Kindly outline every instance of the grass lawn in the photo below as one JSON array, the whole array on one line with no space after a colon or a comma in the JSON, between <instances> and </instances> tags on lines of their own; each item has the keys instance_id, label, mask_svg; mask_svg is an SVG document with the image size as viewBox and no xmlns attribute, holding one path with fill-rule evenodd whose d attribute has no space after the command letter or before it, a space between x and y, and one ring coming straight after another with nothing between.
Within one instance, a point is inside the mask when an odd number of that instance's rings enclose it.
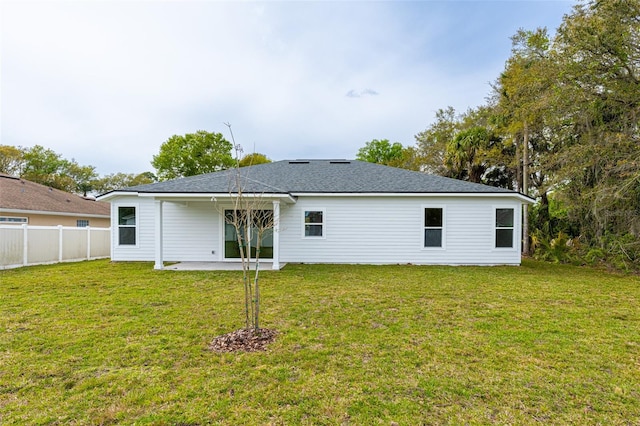
<instances>
[{"instance_id":1,"label":"grass lawn","mask_svg":"<svg viewBox=\"0 0 640 426\"><path fill-rule=\"evenodd\" d=\"M0 424L164 424L171 425L238 424L328 424L379 425L430 424L640 424L640 279L636 276L610 274L599 270L526 261L522 267L454 267L289 265L280 272L264 271L262 276L263 326L281 333L266 353L216 354L206 348L212 338L243 326L243 298L239 272L193 272L153 271L151 263L114 263L97 261L0 271Z\"/></svg>"}]
</instances>

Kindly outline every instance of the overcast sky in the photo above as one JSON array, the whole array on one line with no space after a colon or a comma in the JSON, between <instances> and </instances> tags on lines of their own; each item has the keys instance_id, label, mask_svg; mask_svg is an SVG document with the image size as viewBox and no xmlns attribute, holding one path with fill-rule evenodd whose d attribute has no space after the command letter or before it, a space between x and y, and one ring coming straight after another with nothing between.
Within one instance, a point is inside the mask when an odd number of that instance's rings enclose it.
<instances>
[{"instance_id":1,"label":"overcast sky","mask_svg":"<svg viewBox=\"0 0 640 426\"><path fill-rule=\"evenodd\" d=\"M231 124L237 143L243 144L245 152L260 151L274 160L304 158L354 158L359 148L372 139L387 139L407 145L415 144L415 135L433 123L435 111L450 105L460 111L483 104L510 53L512 35L520 28L547 27L553 34L575 1L417 1L409 2L357 1L331 2L105 1L4 1L0 1L1 46L0 85L0 144L28 147L39 144L83 165L94 165L99 173L154 171L149 161L170 136L203 130L221 132L230 140L226 122Z\"/></svg>"}]
</instances>

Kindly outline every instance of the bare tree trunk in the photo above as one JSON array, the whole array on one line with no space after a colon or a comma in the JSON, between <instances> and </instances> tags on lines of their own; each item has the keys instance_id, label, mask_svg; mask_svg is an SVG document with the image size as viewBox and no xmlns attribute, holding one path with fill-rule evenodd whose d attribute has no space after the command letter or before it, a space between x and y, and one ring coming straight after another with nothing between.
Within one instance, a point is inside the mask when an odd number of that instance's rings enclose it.
<instances>
[{"instance_id":1,"label":"bare tree trunk","mask_svg":"<svg viewBox=\"0 0 640 426\"><path fill-rule=\"evenodd\" d=\"M235 229L239 252L242 265L243 275L243 281L245 297L245 328L250 328L251 319L250 310L251 305L249 276L248 275L248 265L246 262L246 253L245 244L242 238L243 225L242 210L238 209L238 204L237 201L233 211L233 225Z\"/></svg>"},{"instance_id":2,"label":"bare tree trunk","mask_svg":"<svg viewBox=\"0 0 640 426\"><path fill-rule=\"evenodd\" d=\"M235 186L230 186L229 194L234 200L234 213L232 218L225 217L228 223L232 224L236 231L242 265L245 296L246 329L259 330L260 300L259 275L261 245L265 230L274 229L274 215L267 213L266 206L260 195L253 193L249 195L244 193L247 177L241 174L239 164L240 155L242 151L241 146L235 143L231 126L225 123L229 128L234 146L236 150ZM255 269L251 278L252 242L255 237L255 255L253 259L255 263Z\"/></svg>"},{"instance_id":3,"label":"bare tree trunk","mask_svg":"<svg viewBox=\"0 0 640 426\"><path fill-rule=\"evenodd\" d=\"M259 259L257 254L256 259L256 263L254 277L254 284L255 306L255 312L254 329L259 331L259 324L260 302L259 276L259 263L258 265Z\"/></svg>"},{"instance_id":4,"label":"bare tree trunk","mask_svg":"<svg viewBox=\"0 0 640 426\"><path fill-rule=\"evenodd\" d=\"M245 262L243 262L243 272L247 277L246 283L247 289L247 297L249 301L249 321L246 328L251 328L253 324L255 312L254 303L254 296L250 278L251 245L251 222L252 214L250 210L246 208L245 213L245 225L244 240L245 248L244 252L246 257Z\"/></svg>"}]
</instances>

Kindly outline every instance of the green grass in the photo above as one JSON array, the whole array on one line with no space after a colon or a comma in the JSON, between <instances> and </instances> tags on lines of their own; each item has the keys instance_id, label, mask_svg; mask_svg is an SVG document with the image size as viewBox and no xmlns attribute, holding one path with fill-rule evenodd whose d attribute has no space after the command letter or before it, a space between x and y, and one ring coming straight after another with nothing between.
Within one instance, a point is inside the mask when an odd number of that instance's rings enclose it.
<instances>
[{"instance_id":1,"label":"green grass","mask_svg":"<svg viewBox=\"0 0 640 426\"><path fill-rule=\"evenodd\" d=\"M452 267L289 265L280 272L262 272L263 325L281 333L266 353L218 354L206 350L211 338L242 327L242 288L239 272L190 272L154 271L150 263L116 263L96 261L0 271L0 424L325 424L381 425L400 424L640 424L640 278L629 275L617 275L593 269L525 261L522 267Z\"/></svg>"}]
</instances>

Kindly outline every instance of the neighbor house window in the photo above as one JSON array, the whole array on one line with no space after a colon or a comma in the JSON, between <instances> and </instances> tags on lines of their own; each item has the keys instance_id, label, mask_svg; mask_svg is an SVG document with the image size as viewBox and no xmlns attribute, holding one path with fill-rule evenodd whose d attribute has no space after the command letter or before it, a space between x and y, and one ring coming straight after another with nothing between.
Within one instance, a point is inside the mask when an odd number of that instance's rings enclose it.
<instances>
[{"instance_id":1,"label":"neighbor house window","mask_svg":"<svg viewBox=\"0 0 640 426\"><path fill-rule=\"evenodd\" d=\"M324 237L324 211L320 210L309 210L304 212L304 237Z\"/></svg>"},{"instance_id":2,"label":"neighbor house window","mask_svg":"<svg viewBox=\"0 0 640 426\"><path fill-rule=\"evenodd\" d=\"M443 231L444 227L443 216L443 208L437 208L429 207L424 209L424 247L428 248L433 247L443 247Z\"/></svg>"},{"instance_id":3,"label":"neighbor house window","mask_svg":"<svg viewBox=\"0 0 640 426\"><path fill-rule=\"evenodd\" d=\"M122 207L118 207L118 245L136 245L136 207Z\"/></svg>"},{"instance_id":4,"label":"neighbor house window","mask_svg":"<svg viewBox=\"0 0 640 426\"><path fill-rule=\"evenodd\" d=\"M514 208L496 208L495 233L495 244L496 248L513 248L514 244L513 242L514 232Z\"/></svg>"},{"instance_id":5,"label":"neighbor house window","mask_svg":"<svg viewBox=\"0 0 640 426\"><path fill-rule=\"evenodd\" d=\"M77 227L88 227L89 225L89 220L77 220Z\"/></svg>"},{"instance_id":6,"label":"neighbor house window","mask_svg":"<svg viewBox=\"0 0 640 426\"><path fill-rule=\"evenodd\" d=\"M0 224L24 224L28 223L28 218L24 217L4 217L0 216Z\"/></svg>"}]
</instances>

